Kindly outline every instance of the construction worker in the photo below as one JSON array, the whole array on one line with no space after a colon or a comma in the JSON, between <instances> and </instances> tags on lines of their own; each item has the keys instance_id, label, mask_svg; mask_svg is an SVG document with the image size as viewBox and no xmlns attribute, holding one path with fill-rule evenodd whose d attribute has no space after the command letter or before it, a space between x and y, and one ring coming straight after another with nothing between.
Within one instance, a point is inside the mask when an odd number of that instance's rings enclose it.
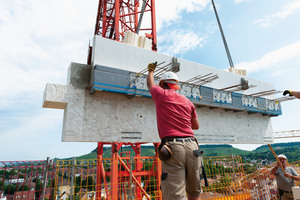
<instances>
[{"instance_id":1,"label":"construction worker","mask_svg":"<svg viewBox=\"0 0 300 200\"><path fill-rule=\"evenodd\" d=\"M300 99L300 91L297 91L285 90L283 93L284 96L288 94L290 96L295 96L295 97Z\"/></svg>"},{"instance_id":2,"label":"construction worker","mask_svg":"<svg viewBox=\"0 0 300 200\"><path fill-rule=\"evenodd\" d=\"M294 187L294 182L300 180L300 177L295 170L291 167L287 167L287 158L285 155L281 154L278 157L279 163L278 161L274 168L271 169L270 174L273 175L275 174L276 178L277 185L278 189L278 194L280 198L280 200L293 200L294 198L293 199L292 187ZM280 166L281 164L284 169L284 171L283 171Z\"/></svg>"},{"instance_id":3,"label":"construction worker","mask_svg":"<svg viewBox=\"0 0 300 200\"><path fill-rule=\"evenodd\" d=\"M161 149L165 149L168 156L162 156L162 168L161 185L162 195L164 200L175 200L187 199L185 194L188 194L188 200L196 200L200 199L201 188L200 185L201 161L198 144L194 136L193 129L199 129L199 124L195 108L192 102L184 96L175 91L181 89L178 85L178 78L176 74L172 72L167 72L161 76L158 87L154 82L154 72L156 68L156 63L149 63L148 68L147 85L149 90L156 105L156 112L158 131L163 144Z\"/></svg>"}]
</instances>

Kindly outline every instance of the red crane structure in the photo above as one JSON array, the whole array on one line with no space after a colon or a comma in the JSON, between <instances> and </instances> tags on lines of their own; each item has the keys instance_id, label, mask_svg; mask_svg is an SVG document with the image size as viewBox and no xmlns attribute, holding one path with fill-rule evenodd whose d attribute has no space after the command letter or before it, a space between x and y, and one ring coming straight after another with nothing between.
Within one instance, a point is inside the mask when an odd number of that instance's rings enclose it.
<instances>
[{"instance_id":1,"label":"red crane structure","mask_svg":"<svg viewBox=\"0 0 300 200\"><path fill-rule=\"evenodd\" d=\"M150 198L145 192L139 183L141 180L141 176L146 175L155 177L157 190L159 192L161 169L161 165L156 152L156 161L151 170L149 171L142 170L143 166L141 159L141 143L132 143L116 142L112 143L102 142L98 142L97 158L99 163L97 169L97 178L96 199L101 199L101 191L104 186L106 193L109 199L118 199L118 192L121 180L120 177L128 177L125 179L134 178L138 187L136 187L134 192L137 199L142 199L145 195L149 200ZM110 39L122 42L124 42L125 32L130 31L138 34L144 33L146 37L152 40L152 50L157 51L156 23L155 10L155 0L99 0L98 10L94 34ZM134 161L135 169L130 177L128 171L120 169L118 165L124 165L123 168L127 169L124 162L122 160L129 156L121 157L119 155L119 151L123 145L130 145L135 153ZM103 145L111 145L112 156L111 161L111 167L110 172L104 172L103 163ZM147 26L141 26L142 19L146 17L147 23L150 18L151 23ZM92 47L90 45L87 63L91 64ZM108 175L110 178L110 189L107 188L107 185L105 180ZM159 143L154 143L155 149L158 148ZM160 199L162 195L158 195L156 199Z\"/></svg>"}]
</instances>

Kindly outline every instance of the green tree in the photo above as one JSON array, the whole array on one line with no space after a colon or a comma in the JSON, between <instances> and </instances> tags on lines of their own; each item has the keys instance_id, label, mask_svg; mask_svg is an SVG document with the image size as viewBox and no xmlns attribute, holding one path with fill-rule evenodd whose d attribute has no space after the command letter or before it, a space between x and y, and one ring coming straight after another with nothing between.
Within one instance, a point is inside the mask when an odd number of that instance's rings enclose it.
<instances>
[{"instance_id":1,"label":"green tree","mask_svg":"<svg viewBox=\"0 0 300 200\"><path fill-rule=\"evenodd\" d=\"M43 187L43 185L40 179L39 178L35 178L34 180L33 178L33 182L37 185L35 186L36 190L36 196L37 198L40 197Z\"/></svg>"},{"instance_id":2,"label":"green tree","mask_svg":"<svg viewBox=\"0 0 300 200\"><path fill-rule=\"evenodd\" d=\"M25 185L20 187L16 190L19 191L28 191L29 190L29 186L27 185Z\"/></svg>"},{"instance_id":3,"label":"green tree","mask_svg":"<svg viewBox=\"0 0 300 200\"><path fill-rule=\"evenodd\" d=\"M5 194L13 195L15 192L17 188L16 185L12 184L8 186L5 188Z\"/></svg>"},{"instance_id":4,"label":"green tree","mask_svg":"<svg viewBox=\"0 0 300 200\"><path fill-rule=\"evenodd\" d=\"M91 191L95 190L94 185L94 178L90 176L86 179L82 181L84 182L82 182L83 187L85 187Z\"/></svg>"}]
</instances>

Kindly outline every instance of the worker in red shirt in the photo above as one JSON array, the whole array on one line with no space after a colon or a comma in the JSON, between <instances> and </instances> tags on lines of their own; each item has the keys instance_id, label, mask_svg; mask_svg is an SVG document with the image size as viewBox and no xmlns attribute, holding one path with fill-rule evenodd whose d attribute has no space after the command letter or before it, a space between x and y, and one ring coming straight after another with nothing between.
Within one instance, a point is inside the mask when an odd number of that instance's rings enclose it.
<instances>
[{"instance_id":1,"label":"worker in red shirt","mask_svg":"<svg viewBox=\"0 0 300 200\"><path fill-rule=\"evenodd\" d=\"M297 91L285 90L283 93L284 96L288 94L290 95L288 96L295 96L295 97L300 99L300 91Z\"/></svg>"},{"instance_id":2,"label":"worker in red shirt","mask_svg":"<svg viewBox=\"0 0 300 200\"><path fill-rule=\"evenodd\" d=\"M156 63L149 63L148 68L147 85L149 90L156 105L156 112L158 131L163 144L167 146L171 156L167 159L162 161L162 170L161 185L162 195L164 200L177 200L186 199L186 192L188 195L188 200L196 200L200 199L201 188L200 185L201 161L198 144L194 136L193 129L199 129L199 124L195 108L192 102L187 98L176 91L181 88L177 85L178 81L178 78L176 74L172 72L167 72L161 76L158 87L154 82L154 71L156 67Z\"/></svg>"}]
</instances>

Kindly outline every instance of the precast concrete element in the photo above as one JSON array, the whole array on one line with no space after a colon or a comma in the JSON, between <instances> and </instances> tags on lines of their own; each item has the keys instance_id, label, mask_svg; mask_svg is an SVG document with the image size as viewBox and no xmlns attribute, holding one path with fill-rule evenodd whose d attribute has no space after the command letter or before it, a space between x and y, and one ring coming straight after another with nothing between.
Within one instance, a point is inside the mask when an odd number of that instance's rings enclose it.
<instances>
[{"instance_id":1,"label":"precast concrete element","mask_svg":"<svg viewBox=\"0 0 300 200\"><path fill-rule=\"evenodd\" d=\"M89 88L84 87L89 83L88 77L92 67L87 65L71 63L69 70L68 81L69 85L47 84L45 90L43 107L48 108L64 109L64 116L62 142L156 142L160 142L158 135L156 121L155 105L151 98L133 96L109 92L96 92L90 95ZM223 144L234 143L272 143L272 127L269 115L265 116L259 113L250 114L246 112L238 112L234 110L227 110L222 108L196 105L198 116L200 123L200 129L195 131L195 135L200 143L219 143ZM124 70L123 74L127 74Z\"/></svg>"},{"instance_id":2,"label":"precast concrete element","mask_svg":"<svg viewBox=\"0 0 300 200\"><path fill-rule=\"evenodd\" d=\"M44 93L43 107L48 108L64 109L64 115L62 141L67 142L160 142L157 131L155 105L147 89L145 80L146 74L141 74L135 81L135 75L146 68L148 63L157 61L159 63L165 62L166 65L172 62L173 57L163 54L143 49L100 37L95 35L93 46L92 66L75 63L71 63L68 73L67 85L47 84ZM271 117L281 114L280 104L273 103L271 95L265 98L252 97L251 94L274 89L272 84L188 61L179 58L180 70L177 74L180 80L182 88L181 93L188 96L195 105L200 123L200 129L193 132L200 143L239 144L252 144L273 143ZM219 78L198 87L184 83L193 77L212 73L216 74ZM221 89L240 84L242 78L246 79L250 85L254 85L255 87L233 93ZM270 112L260 113L258 109L271 109ZM143 92L136 93L137 89Z\"/></svg>"},{"instance_id":3,"label":"precast concrete element","mask_svg":"<svg viewBox=\"0 0 300 200\"><path fill-rule=\"evenodd\" d=\"M64 109L64 117L62 139L63 142L151 142L159 142L156 120L155 105L151 98L134 97L129 99L126 95L108 92L97 92L91 95L88 89L84 89L76 88L70 85L47 84L44 93L44 102L43 107L50 108ZM271 121L269 116L264 116L258 113L254 114L249 114L246 112L241 112L227 111L223 109L215 109L207 107L196 107L200 124L200 129L193 132L200 143L214 143L226 144L231 143L250 144L271 143L273 142Z\"/></svg>"}]
</instances>

